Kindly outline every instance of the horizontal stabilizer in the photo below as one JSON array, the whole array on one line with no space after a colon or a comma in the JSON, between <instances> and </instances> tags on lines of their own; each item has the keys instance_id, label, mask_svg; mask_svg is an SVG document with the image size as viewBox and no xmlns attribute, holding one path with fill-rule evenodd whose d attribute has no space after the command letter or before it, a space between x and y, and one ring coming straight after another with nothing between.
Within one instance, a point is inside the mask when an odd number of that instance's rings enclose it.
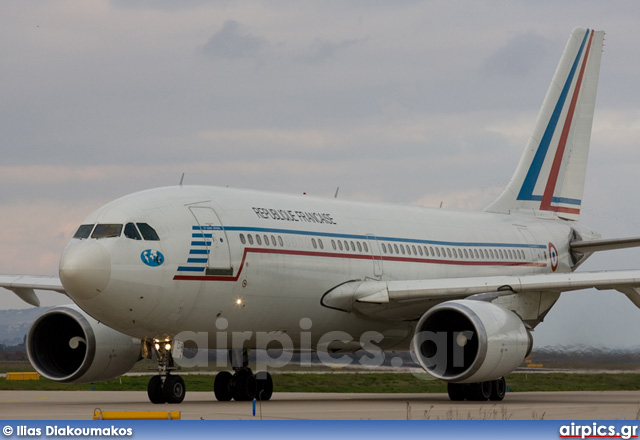
<instances>
[{"instance_id":1,"label":"horizontal stabilizer","mask_svg":"<svg viewBox=\"0 0 640 440\"><path fill-rule=\"evenodd\" d=\"M633 237L629 238L609 239L604 239L585 241L575 241L570 243L571 250L575 252L587 253L636 247L640 247L640 237Z\"/></svg>"}]
</instances>

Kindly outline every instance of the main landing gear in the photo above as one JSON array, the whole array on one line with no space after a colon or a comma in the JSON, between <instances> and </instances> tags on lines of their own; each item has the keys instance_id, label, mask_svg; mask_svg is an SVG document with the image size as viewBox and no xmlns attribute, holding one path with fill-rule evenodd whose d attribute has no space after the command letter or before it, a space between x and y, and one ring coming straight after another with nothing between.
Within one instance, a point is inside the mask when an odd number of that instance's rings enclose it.
<instances>
[{"instance_id":1,"label":"main landing gear","mask_svg":"<svg viewBox=\"0 0 640 440\"><path fill-rule=\"evenodd\" d=\"M227 371L222 371L216 375L214 383L214 392L215 396L218 401L229 401L232 399L238 401L250 401L254 399L264 401L270 400L273 392L273 383L271 375L267 371L262 371L254 374L249 367L248 356L248 350L230 350L232 364L234 375Z\"/></svg>"},{"instance_id":2,"label":"main landing gear","mask_svg":"<svg viewBox=\"0 0 640 440\"><path fill-rule=\"evenodd\" d=\"M157 357L158 367L159 374L151 378L148 384L148 396L150 401L155 404L170 403L181 403L184 399L186 393L186 389L184 381L180 375L171 375L171 370L175 370L173 359L171 352L171 341L159 341L155 340L152 347L155 352Z\"/></svg>"},{"instance_id":3,"label":"main landing gear","mask_svg":"<svg viewBox=\"0 0 640 440\"><path fill-rule=\"evenodd\" d=\"M506 391L506 382L503 376L496 380L465 384L455 383L448 383L448 392L449 398L453 401L461 401L465 400L474 401L485 401L489 400L494 401L503 401Z\"/></svg>"}]
</instances>

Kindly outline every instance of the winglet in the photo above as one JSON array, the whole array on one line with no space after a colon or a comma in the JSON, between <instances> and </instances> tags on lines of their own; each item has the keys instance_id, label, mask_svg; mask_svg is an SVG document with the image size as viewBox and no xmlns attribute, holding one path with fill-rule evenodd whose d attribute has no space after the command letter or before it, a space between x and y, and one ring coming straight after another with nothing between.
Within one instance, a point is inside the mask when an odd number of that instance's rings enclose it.
<instances>
[{"instance_id":1,"label":"winglet","mask_svg":"<svg viewBox=\"0 0 640 440\"><path fill-rule=\"evenodd\" d=\"M500 213L546 211L568 220L579 220L581 207L595 101L604 36L604 32L580 28L575 28L571 34L541 108L533 131L514 175L503 193L486 211Z\"/></svg>"}]
</instances>

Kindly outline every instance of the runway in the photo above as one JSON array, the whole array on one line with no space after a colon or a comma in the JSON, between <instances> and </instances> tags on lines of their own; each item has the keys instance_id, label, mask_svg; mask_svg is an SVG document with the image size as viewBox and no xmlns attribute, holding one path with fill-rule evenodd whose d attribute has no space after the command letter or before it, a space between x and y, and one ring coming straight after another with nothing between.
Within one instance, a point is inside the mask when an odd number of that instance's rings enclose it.
<instances>
[{"instance_id":1,"label":"runway","mask_svg":"<svg viewBox=\"0 0 640 440\"><path fill-rule=\"evenodd\" d=\"M178 405L154 405L148 402L146 392L129 391L0 391L0 419L11 420L30 420L37 419L60 420L91 420L95 408L111 411L179 410L183 420L226 420L255 419L274 420L339 419L360 420L364 419L395 420L532 420L638 419L640 415L640 391L590 392L538 392L508 393L503 402L451 402L445 394L350 394L328 393L274 393L272 400L256 405L256 415L252 416L252 402L216 402L212 392L188 392L185 401Z\"/></svg>"}]
</instances>

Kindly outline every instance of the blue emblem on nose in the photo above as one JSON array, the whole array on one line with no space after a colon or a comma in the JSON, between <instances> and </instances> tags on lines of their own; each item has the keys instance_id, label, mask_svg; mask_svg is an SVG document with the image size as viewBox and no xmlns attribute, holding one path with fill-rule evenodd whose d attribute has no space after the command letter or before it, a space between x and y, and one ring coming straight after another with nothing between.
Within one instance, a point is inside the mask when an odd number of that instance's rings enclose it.
<instances>
[{"instance_id":1,"label":"blue emblem on nose","mask_svg":"<svg viewBox=\"0 0 640 440\"><path fill-rule=\"evenodd\" d=\"M156 267L162 265L164 261L164 255L160 251L148 249L141 253L141 258L142 262L151 267Z\"/></svg>"}]
</instances>

